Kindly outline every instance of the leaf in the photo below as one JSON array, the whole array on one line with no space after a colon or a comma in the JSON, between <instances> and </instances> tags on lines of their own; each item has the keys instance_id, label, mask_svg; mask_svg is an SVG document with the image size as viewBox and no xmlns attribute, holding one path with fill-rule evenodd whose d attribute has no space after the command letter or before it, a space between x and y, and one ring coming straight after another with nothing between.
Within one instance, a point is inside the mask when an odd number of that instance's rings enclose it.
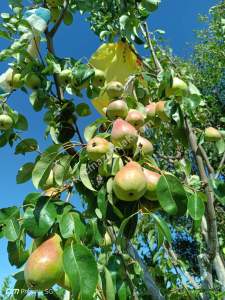
<instances>
[{"instance_id":1,"label":"leaf","mask_svg":"<svg viewBox=\"0 0 225 300\"><path fill-rule=\"evenodd\" d=\"M15 206L11 207L5 208L0 209L0 223L3 223L9 219L14 218L19 218L20 216L20 214L18 208Z\"/></svg>"},{"instance_id":2,"label":"leaf","mask_svg":"<svg viewBox=\"0 0 225 300\"><path fill-rule=\"evenodd\" d=\"M155 222L157 226L161 231L163 235L163 237L165 237L168 242L171 243L172 241L171 233L168 225L162 218L153 213L151 215L154 219Z\"/></svg>"},{"instance_id":3,"label":"leaf","mask_svg":"<svg viewBox=\"0 0 225 300\"><path fill-rule=\"evenodd\" d=\"M23 165L19 170L17 174L16 179L17 184L20 184L25 182L31 179L32 175L33 167L34 169L34 164L32 163L27 163Z\"/></svg>"},{"instance_id":4,"label":"leaf","mask_svg":"<svg viewBox=\"0 0 225 300\"><path fill-rule=\"evenodd\" d=\"M105 266L104 269L105 274L106 288L106 299L109 300L115 300L115 291L112 278L111 274L107 268Z\"/></svg>"},{"instance_id":5,"label":"leaf","mask_svg":"<svg viewBox=\"0 0 225 300\"><path fill-rule=\"evenodd\" d=\"M118 294L119 300L127 300L128 298L127 292L127 288L124 282L123 282L120 287L118 291Z\"/></svg>"},{"instance_id":6,"label":"leaf","mask_svg":"<svg viewBox=\"0 0 225 300\"><path fill-rule=\"evenodd\" d=\"M18 220L15 218L11 218L13 219L7 219L4 223L3 233L6 238L10 241L15 241L19 238L20 230L20 226Z\"/></svg>"},{"instance_id":7,"label":"leaf","mask_svg":"<svg viewBox=\"0 0 225 300\"><path fill-rule=\"evenodd\" d=\"M77 114L81 117L85 117L90 115L91 113L91 111L89 105L88 105L85 103L81 103L76 106L76 110Z\"/></svg>"},{"instance_id":8,"label":"leaf","mask_svg":"<svg viewBox=\"0 0 225 300\"><path fill-rule=\"evenodd\" d=\"M57 159L57 164L55 164L54 169L54 178L57 184L57 185L61 186L66 178L68 174L70 166L70 162L74 158L69 155L66 155L64 156L58 160Z\"/></svg>"},{"instance_id":9,"label":"leaf","mask_svg":"<svg viewBox=\"0 0 225 300\"><path fill-rule=\"evenodd\" d=\"M24 249L23 241L19 240L15 242L8 242L8 246L7 249L8 253L9 261L12 266L17 266L15 267L20 268L26 261L29 256L29 252Z\"/></svg>"},{"instance_id":10,"label":"leaf","mask_svg":"<svg viewBox=\"0 0 225 300\"><path fill-rule=\"evenodd\" d=\"M188 197L188 211L193 220L201 220L203 215L204 215L205 209L204 201L203 201L201 197L198 196L198 193L194 193Z\"/></svg>"},{"instance_id":11,"label":"leaf","mask_svg":"<svg viewBox=\"0 0 225 300\"><path fill-rule=\"evenodd\" d=\"M124 243L124 238L123 234L126 226L132 217L134 217L137 213L137 212L124 219L120 226L119 231L117 236L117 240L118 244L123 245Z\"/></svg>"},{"instance_id":12,"label":"leaf","mask_svg":"<svg viewBox=\"0 0 225 300\"><path fill-rule=\"evenodd\" d=\"M191 95L196 95L201 96L201 94L197 87L193 84L190 82L189 82L188 86L189 84L189 91Z\"/></svg>"},{"instance_id":13,"label":"leaf","mask_svg":"<svg viewBox=\"0 0 225 300\"><path fill-rule=\"evenodd\" d=\"M41 157L35 165L35 166L32 173L32 179L33 183L36 188L39 188L40 185L46 181L51 169L53 163L57 157L58 156L58 152L61 147L61 145L52 145L43 153Z\"/></svg>"},{"instance_id":14,"label":"leaf","mask_svg":"<svg viewBox=\"0 0 225 300\"><path fill-rule=\"evenodd\" d=\"M74 233L75 225L73 216L70 212L68 215L68 213L63 215L59 223L59 226L62 237L66 239L72 237Z\"/></svg>"},{"instance_id":15,"label":"leaf","mask_svg":"<svg viewBox=\"0 0 225 300\"><path fill-rule=\"evenodd\" d=\"M80 169L80 178L84 186L90 190L95 191L96 191L92 185L88 175L87 166L85 163L83 164L81 164Z\"/></svg>"},{"instance_id":16,"label":"leaf","mask_svg":"<svg viewBox=\"0 0 225 300\"><path fill-rule=\"evenodd\" d=\"M35 192L31 193L29 193L25 198L23 204L24 208L23 206L24 210L29 206L30 207L34 207L36 204L38 200L41 196L41 193Z\"/></svg>"},{"instance_id":17,"label":"leaf","mask_svg":"<svg viewBox=\"0 0 225 300\"><path fill-rule=\"evenodd\" d=\"M36 140L34 139L26 139L22 140L19 144L18 143L15 150L15 154L25 154L27 152L32 152L37 150L38 149L38 145Z\"/></svg>"},{"instance_id":18,"label":"leaf","mask_svg":"<svg viewBox=\"0 0 225 300\"><path fill-rule=\"evenodd\" d=\"M98 119L94 122L85 128L84 133L84 137L87 142L92 138L97 130L98 126L108 120L104 118L99 118L101 119Z\"/></svg>"},{"instance_id":19,"label":"leaf","mask_svg":"<svg viewBox=\"0 0 225 300\"><path fill-rule=\"evenodd\" d=\"M107 208L107 204L106 189L104 185L99 191L97 197L98 208L100 209L102 216L103 220L104 218L105 220Z\"/></svg>"},{"instance_id":20,"label":"leaf","mask_svg":"<svg viewBox=\"0 0 225 300\"><path fill-rule=\"evenodd\" d=\"M156 188L157 196L158 198L161 206L168 214L175 215L182 215L186 212L187 206L187 197L184 189L182 184L181 183L175 176L171 175L162 175L157 185L157 190Z\"/></svg>"},{"instance_id":21,"label":"leaf","mask_svg":"<svg viewBox=\"0 0 225 300\"><path fill-rule=\"evenodd\" d=\"M70 245L66 246L64 250L63 257L64 268L69 278L72 287L73 295L74 299L87 300L92 300L95 292L98 281L98 271L96 262L94 257L90 250L83 245L71 243Z\"/></svg>"},{"instance_id":22,"label":"leaf","mask_svg":"<svg viewBox=\"0 0 225 300\"><path fill-rule=\"evenodd\" d=\"M15 128L19 130L21 130L26 131L28 128L28 123L26 117L21 114L19 114L18 117L18 119L14 127Z\"/></svg>"},{"instance_id":23,"label":"leaf","mask_svg":"<svg viewBox=\"0 0 225 300\"><path fill-rule=\"evenodd\" d=\"M225 151L225 140L224 139L220 139L220 140L216 142L216 146L219 154L223 154Z\"/></svg>"}]
</instances>

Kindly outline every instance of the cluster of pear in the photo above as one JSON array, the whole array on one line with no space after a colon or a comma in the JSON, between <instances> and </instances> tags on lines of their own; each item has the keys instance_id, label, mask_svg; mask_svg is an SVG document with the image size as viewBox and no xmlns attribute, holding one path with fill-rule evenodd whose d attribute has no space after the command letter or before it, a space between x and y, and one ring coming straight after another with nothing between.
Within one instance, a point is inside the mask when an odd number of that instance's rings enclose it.
<instances>
[{"instance_id":1,"label":"cluster of pear","mask_svg":"<svg viewBox=\"0 0 225 300\"><path fill-rule=\"evenodd\" d=\"M24 276L27 287L33 290L42 291L51 288L55 283L62 287L69 290L70 286L68 278L64 271L63 264L63 250L61 237L57 234L53 235L39 245L37 247L32 253L29 257L25 265L24 270Z\"/></svg>"},{"instance_id":2,"label":"cluster of pear","mask_svg":"<svg viewBox=\"0 0 225 300\"><path fill-rule=\"evenodd\" d=\"M9 84L12 88L13 89L18 89L24 86L24 84L27 88L35 90L41 87L41 80L39 76L35 73L33 72L29 73L24 76L19 71L15 70L14 70L10 79Z\"/></svg>"}]
</instances>

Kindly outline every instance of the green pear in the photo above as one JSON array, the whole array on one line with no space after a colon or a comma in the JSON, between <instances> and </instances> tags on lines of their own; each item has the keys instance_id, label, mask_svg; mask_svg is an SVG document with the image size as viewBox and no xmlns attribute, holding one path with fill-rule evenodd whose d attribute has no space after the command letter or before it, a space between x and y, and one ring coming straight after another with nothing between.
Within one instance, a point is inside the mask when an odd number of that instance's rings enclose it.
<instances>
[{"instance_id":1,"label":"green pear","mask_svg":"<svg viewBox=\"0 0 225 300\"><path fill-rule=\"evenodd\" d=\"M44 242L31 254L26 263L24 270L24 276L27 287L33 290L45 290L50 288L62 277L64 272L63 267L63 259L62 261L63 250L61 246L61 239L59 235L55 234Z\"/></svg>"},{"instance_id":2,"label":"green pear","mask_svg":"<svg viewBox=\"0 0 225 300\"><path fill-rule=\"evenodd\" d=\"M145 107L146 112L146 116L147 120L150 120L155 118L156 116L156 103L153 102L149 104Z\"/></svg>"},{"instance_id":3,"label":"green pear","mask_svg":"<svg viewBox=\"0 0 225 300\"><path fill-rule=\"evenodd\" d=\"M131 149L135 147L138 139L138 135L137 131L132 125L125 121L119 118L114 121L112 130L111 135L111 140L114 145L123 149Z\"/></svg>"},{"instance_id":4,"label":"green pear","mask_svg":"<svg viewBox=\"0 0 225 300\"><path fill-rule=\"evenodd\" d=\"M166 101L161 101L163 100L159 101L156 104L156 114L161 120L166 122L170 121L170 119L168 115L166 114L165 109L165 105Z\"/></svg>"},{"instance_id":5,"label":"green pear","mask_svg":"<svg viewBox=\"0 0 225 300\"><path fill-rule=\"evenodd\" d=\"M152 201L156 201L157 199L156 189L157 187L158 182L161 176L161 175L155 172L144 168L143 170L147 183L147 190L144 196L147 199Z\"/></svg>"},{"instance_id":6,"label":"green pear","mask_svg":"<svg viewBox=\"0 0 225 300\"><path fill-rule=\"evenodd\" d=\"M160 0L142 0L141 3L144 8L151 12L155 11L157 9L160 2Z\"/></svg>"},{"instance_id":7,"label":"green pear","mask_svg":"<svg viewBox=\"0 0 225 300\"><path fill-rule=\"evenodd\" d=\"M92 77L92 82L93 86L98 88L99 87L103 87L105 84L106 77L105 76L105 72L101 71L102 70L95 69L95 74L93 78Z\"/></svg>"},{"instance_id":8,"label":"green pear","mask_svg":"<svg viewBox=\"0 0 225 300\"><path fill-rule=\"evenodd\" d=\"M66 11L64 15L63 20L64 24L69 26L70 25L73 23L73 15L70 11Z\"/></svg>"},{"instance_id":9,"label":"green pear","mask_svg":"<svg viewBox=\"0 0 225 300\"><path fill-rule=\"evenodd\" d=\"M12 128L13 124L13 120L9 115L5 114L1 114L0 117L0 130L5 131L10 130L8 129Z\"/></svg>"},{"instance_id":10,"label":"green pear","mask_svg":"<svg viewBox=\"0 0 225 300\"><path fill-rule=\"evenodd\" d=\"M175 77L173 78L172 87L167 87L165 93L167 97L174 96L179 96L181 97L186 95L188 90L188 87L186 83L182 80L177 77Z\"/></svg>"},{"instance_id":11,"label":"green pear","mask_svg":"<svg viewBox=\"0 0 225 300\"><path fill-rule=\"evenodd\" d=\"M217 129L212 127L209 127L205 129L205 140L211 142L217 141L221 139L222 137L221 133Z\"/></svg>"},{"instance_id":12,"label":"green pear","mask_svg":"<svg viewBox=\"0 0 225 300\"><path fill-rule=\"evenodd\" d=\"M116 100L112 102L108 105L106 112L106 116L111 120L114 120L118 118L120 118L125 119L128 113L128 107L125 101L121 100Z\"/></svg>"},{"instance_id":13,"label":"green pear","mask_svg":"<svg viewBox=\"0 0 225 300\"><path fill-rule=\"evenodd\" d=\"M144 156L151 155L153 154L153 150L154 150L152 143L148 140L147 139L140 136L139 135L137 143L137 147L139 148L141 152Z\"/></svg>"},{"instance_id":14,"label":"green pear","mask_svg":"<svg viewBox=\"0 0 225 300\"><path fill-rule=\"evenodd\" d=\"M132 125L138 130L144 125L144 115L140 112L137 110L131 109L131 111L130 109L126 118L126 121Z\"/></svg>"},{"instance_id":15,"label":"green pear","mask_svg":"<svg viewBox=\"0 0 225 300\"><path fill-rule=\"evenodd\" d=\"M66 70L62 70L58 75L60 85L65 86L69 84L71 82L72 78L72 71L69 69L64 69Z\"/></svg>"},{"instance_id":16,"label":"green pear","mask_svg":"<svg viewBox=\"0 0 225 300\"><path fill-rule=\"evenodd\" d=\"M14 73L12 77L12 79L10 83L10 84L12 87L13 88L18 89L16 88L21 88L23 86L23 82L22 75L19 73Z\"/></svg>"},{"instance_id":17,"label":"green pear","mask_svg":"<svg viewBox=\"0 0 225 300\"><path fill-rule=\"evenodd\" d=\"M41 80L38 75L35 74L35 73L32 73L28 74L25 78L25 83L27 87L32 89L36 89L40 88L41 84Z\"/></svg>"},{"instance_id":18,"label":"green pear","mask_svg":"<svg viewBox=\"0 0 225 300\"><path fill-rule=\"evenodd\" d=\"M96 161L102 158L108 153L113 150L113 146L110 142L103 138L99 137L95 137L89 141L87 145L87 153L90 160Z\"/></svg>"},{"instance_id":19,"label":"green pear","mask_svg":"<svg viewBox=\"0 0 225 300\"><path fill-rule=\"evenodd\" d=\"M124 87L120 82L116 81L112 81L108 83L106 88L106 92L111 100L116 99L117 99L122 95L124 91Z\"/></svg>"},{"instance_id":20,"label":"green pear","mask_svg":"<svg viewBox=\"0 0 225 300\"><path fill-rule=\"evenodd\" d=\"M124 201L135 201L141 198L145 193L147 188L147 184L144 173L143 174L142 168L138 163L134 162L129 162L123 167L121 169L116 175L114 178L113 185L113 190L117 198Z\"/></svg>"}]
</instances>

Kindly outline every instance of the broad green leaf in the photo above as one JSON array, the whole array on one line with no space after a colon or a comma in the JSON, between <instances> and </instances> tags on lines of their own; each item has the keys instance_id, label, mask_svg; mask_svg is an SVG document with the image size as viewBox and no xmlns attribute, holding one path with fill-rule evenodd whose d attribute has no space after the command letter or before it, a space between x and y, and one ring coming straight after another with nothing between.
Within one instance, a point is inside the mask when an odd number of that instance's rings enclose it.
<instances>
[{"instance_id":1,"label":"broad green leaf","mask_svg":"<svg viewBox=\"0 0 225 300\"><path fill-rule=\"evenodd\" d=\"M90 190L95 191L96 191L92 185L88 175L87 166L85 163L83 164L81 164L80 169L80 178L84 186Z\"/></svg>"},{"instance_id":2,"label":"broad green leaf","mask_svg":"<svg viewBox=\"0 0 225 300\"><path fill-rule=\"evenodd\" d=\"M120 226L119 231L117 236L117 240L118 244L123 245L124 243L124 236L123 236L125 228L128 223L132 218L133 217L137 214L137 212L128 217L124 220L123 221Z\"/></svg>"},{"instance_id":3,"label":"broad green leaf","mask_svg":"<svg viewBox=\"0 0 225 300\"><path fill-rule=\"evenodd\" d=\"M94 122L85 128L84 133L84 137L87 142L92 138L97 130L98 126L108 120L104 118L99 118L101 119L98 119Z\"/></svg>"},{"instance_id":4,"label":"broad green leaf","mask_svg":"<svg viewBox=\"0 0 225 300\"><path fill-rule=\"evenodd\" d=\"M88 105L85 103L81 103L76 106L76 110L77 114L81 117L85 117L90 115L91 113L91 111L89 105Z\"/></svg>"},{"instance_id":5,"label":"broad green leaf","mask_svg":"<svg viewBox=\"0 0 225 300\"><path fill-rule=\"evenodd\" d=\"M191 217L195 220L201 220L201 219L204 214L205 210L205 206L203 201L201 197L198 196L198 193L194 193L188 197L188 211Z\"/></svg>"},{"instance_id":6,"label":"broad green leaf","mask_svg":"<svg viewBox=\"0 0 225 300\"><path fill-rule=\"evenodd\" d=\"M127 288L124 282L123 282L118 291L118 294L119 300L127 300L128 298Z\"/></svg>"},{"instance_id":7,"label":"broad green leaf","mask_svg":"<svg viewBox=\"0 0 225 300\"><path fill-rule=\"evenodd\" d=\"M162 218L157 215L153 213L151 215L154 219L154 220L157 225L157 226L161 231L166 240L170 243L172 242L172 239L170 230L168 225Z\"/></svg>"},{"instance_id":8,"label":"broad green leaf","mask_svg":"<svg viewBox=\"0 0 225 300\"><path fill-rule=\"evenodd\" d=\"M98 281L98 271L96 262L94 257L90 250L86 247L79 244L75 244L71 243L70 245L66 246L64 250L63 257L64 268L69 278L72 287L73 295L74 299L87 300L92 300L95 292Z\"/></svg>"},{"instance_id":9,"label":"broad green leaf","mask_svg":"<svg viewBox=\"0 0 225 300\"><path fill-rule=\"evenodd\" d=\"M19 170L17 174L16 179L17 184L20 184L25 182L31 179L32 175L33 167L34 169L34 164L32 163L27 163L23 165Z\"/></svg>"},{"instance_id":10,"label":"broad green leaf","mask_svg":"<svg viewBox=\"0 0 225 300\"><path fill-rule=\"evenodd\" d=\"M15 154L24 154L28 152L32 152L37 150L38 149L38 145L36 140L34 139L26 139L22 140L19 144L18 143L15 150Z\"/></svg>"},{"instance_id":11,"label":"broad green leaf","mask_svg":"<svg viewBox=\"0 0 225 300\"><path fill-rule=\"evenodd\" d=\"M15 241L19 238L20 230L20 226L18 220L15 218L10 218L12 219L7 219L4 223L3 233L6 238L10 241Z\"/></svg>"},{"instance_id":12,"label":"broad green leaf","mask_svg":"<svg viewBox=\"0 0 225 300\"><path fill-rule=\"evenodd\" d=\"M29 255L29 253L26 249L25 251L23 243L21 240L19 240L15 242L8 242L8 246L7 248L9 261L12 266L17 266L15 267L19 268L24 264L27 259Z\"/></svg>"},{"instance_id":13,"label":"broad green leaf","mask_svg":"<svg viewBox=\"0 0 225 300\"><path fill-rule=\"evenodd\" d=\"M64 156L58 160L54 167L54 178L56 182L59 186L61 186L68 176L69 169L70 167L70 163L73 157L69 155L66 155Z\"/></svg>"},{"instance_id":14,"label":"broad green leaf","mask_svg":"<svg viewBox=\"0 0 225 300\"><path fill-rule=\"evenodd\" d=\"M107 200L106 193L106 189L104 186L99 190L97 198L98 208L100 209L102 216L103 219L105 219L107 208Z\"/></svg>"},{"instance_id":15,"label":"broad green leaf","mask_svg":"<svg viewBox=\"0 0 225 300\"><path fill-rule=\"evenodd\" d=\"M157 190L156 190L159 201L161 206L168 214L175 215L182 215L186 212L187 206L187 198L186 193L181 183L175 176L171 175L162 175L157 185Z\"/></svg>"},{"instance_id":16,"label":"broad green leaf","mask_svg":"<svg viewBox=\"0 0 225 300\"><path fill-rule=\"evenodd\" d=\"M105 266L104 270L105 274L106 290L106 299L109 300L115 300L115 292L112 278L111 274L107 268Z\"/></svg>"},{"instance_id":17,"label":"broad green leaf","mask_svg":"<svg viewBox=\"0 0 225 300\"><path fill-rule=\"evenodd\" d=\"M23 204L24 208L23 206L24 210L28 207L35 207L36 204L38 200L41 197L41 193L35 192L31 193L29 193L25 198Z\"/></svg>"},{"instance_id":18,"label":"broad green leaf","mask_svg":"<svg viewBox=\"0 0 225 300\"><path fill-rule=\"evenodd\" d=\"M20 214L18 208L15 206L11 206L13 207L4 208L0 209L0 223L3 223L9 219L13 218L17 218L17 220L20 216Z\"/></svg>"},{"instance_id":19,"label":"broad green leaf","mask_svg":"<svg viewBox=\"0 0 225 300\"><path fill-rule=\"evenodd\" d=\"M21 114L19 114L18 117L18 119L14 127L19 130L21 130L26 131L28 128L28 123L26 117Z\"/></svg>"},{"instance_id":20,"label":"broad green leaf","mask_svg":"<svg viewBox=\"0 0 225 300\"><path fill-rule=\"evenodd\" d=\"M74 235L75 225L73 215L70 213L68 213L63 215L59 223L59 226L61 234L65 239L72 237Z\"/></svg>"}]
</instances>

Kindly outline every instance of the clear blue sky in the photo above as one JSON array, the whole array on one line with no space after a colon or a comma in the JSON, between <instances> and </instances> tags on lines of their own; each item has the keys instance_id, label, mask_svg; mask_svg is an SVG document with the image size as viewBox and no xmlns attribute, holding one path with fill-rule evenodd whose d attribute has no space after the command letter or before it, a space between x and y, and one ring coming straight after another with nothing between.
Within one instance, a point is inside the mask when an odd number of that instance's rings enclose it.
<instances>
[{"instance_id":1,"label":"clear blue sky","mask_svg":"<svg viewBox=\"0 0 225 300\"><path fill-rule=\"evenodd\" d=\"M192 50L192 46L195 40L194 30L200 28L204 25L198 23L197 18L198 14L205 14L211 6L215 5L217 1L213 0L162 0L162 3L157 12L154 13L149 21L151 30L162 29L166 31L166 37L169 44L173 49L175 54L184 57L189 56ZM20 156L14 156L14 150L8 146L4 148L0 148L0 167L1 165L0 182L1 191L0 198L0 208L16 205L20 206L27 193L34 191L34 188L31 183L20 185L16 185L15 177L19 168L26 162L33 161L33 155ZM100 43L97 37L90 31L88 26L80 16L76 15L75 20L71 28L63 26L57 34L55 46L57 55L61 57L70 57L79 58L84 57L89 58L93 52L97 49ZM43 141L44 126L42 120L42 113L34 113L26 95L19 92L13 95L10 100L10 105L18 111L23 113L30 121L29 126L29 131L24 134L24 138L31 137L35 137L39 142L42 150L48 143ZM9 275L16 270L10 266L7 257L7 244L5 240L0 240L0 287L4 277ZM92 120L96 118L98 114L94 113L91 117L83 118L79 124L81 130ZM0 1L0 13L4 12L8 10L7 4L8 0ZM8 44L2 39L0 41L0 52ZM6 63L0 63L0 74L6 70Z\"/></svg>"}]
</instances>

